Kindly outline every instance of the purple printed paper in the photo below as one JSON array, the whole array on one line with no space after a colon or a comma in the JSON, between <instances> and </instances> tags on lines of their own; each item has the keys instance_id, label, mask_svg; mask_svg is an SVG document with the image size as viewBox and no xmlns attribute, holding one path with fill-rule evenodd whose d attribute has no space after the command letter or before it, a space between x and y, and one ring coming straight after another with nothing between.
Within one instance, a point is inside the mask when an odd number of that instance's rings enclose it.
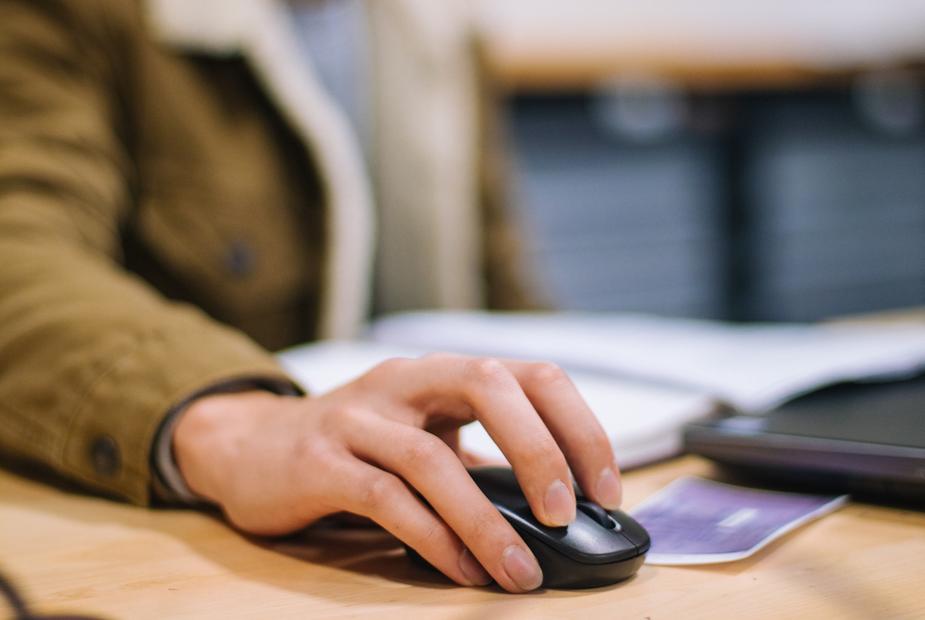
<instances>
[{"instance_id":1,"label":"purple printed paper","mask_svg":"<svg viewBox=\"0 0 925 620\"><path fill-rule=\"evenodd\" d=\"M845 503L847 496L820 496L759 490L720 483L694 477L688 477L677 480L633 510L633 515L648 531L653 542L646 562L653 564L702 564L734 561L750 556L775 539L809 521L833 511Z\"/></svg>"}]
</instances>

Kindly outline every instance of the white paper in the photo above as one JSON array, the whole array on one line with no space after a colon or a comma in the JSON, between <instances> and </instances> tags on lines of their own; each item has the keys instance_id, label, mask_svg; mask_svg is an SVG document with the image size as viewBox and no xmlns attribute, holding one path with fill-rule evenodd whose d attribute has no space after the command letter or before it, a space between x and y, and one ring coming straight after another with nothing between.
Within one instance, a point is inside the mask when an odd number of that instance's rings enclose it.
<instances>
[{"instance_id":1,"label":"white paper","mask_svg":"<svg viewBox=\"0 0 925 620\"><path fill-rule=\"evenodd\" d=\"M290 348L277 354L277 358L288 373L310 392L317 394L327 392L360 376L378 364L390 358L401 357L417 357L421 355L421 350L408 347L361 341L323 341Z\"/></svg>"},{"instance_id":2,"label":"white paper","mask_svg":"<svg viewBox=\"0 0 925 620\"><path fill-rule=\"evenodd\" d=\"M567 369L584 369L625 377L636 377L710 394L745 413L764 413L791 399L826 385L843 381L900 378L925 369L925 325L879 325L725 324L716 322L612 313L525 313L429 312L395 315L374 323L370 336L377 341L426 349L555 361Z\"/></svg>"},{"instance_id":3,"label":"white paper","mask_svg":"<svg viewBox=\"0 0 925 620\"><path fill-rule=\"evenodd\" d=\"M727 66L733 59L742 66L786 66L822 69L895 66L910 58L920 58L925 49L922 33L925 29L925 7L920 0L839 0L835 2L802 2L795 0L751 0L743 3L726 0L698 0L692 3L675 0L636 1L630 0L579 0L566 3L561 0L480 0L480 17L497 39L524 53L542 41L547 49L556 49L561 58L585 58L589 50L603 49L614 58L640 58L687 59L693 53L700 64Z\"/></svg>"}]
</instances>

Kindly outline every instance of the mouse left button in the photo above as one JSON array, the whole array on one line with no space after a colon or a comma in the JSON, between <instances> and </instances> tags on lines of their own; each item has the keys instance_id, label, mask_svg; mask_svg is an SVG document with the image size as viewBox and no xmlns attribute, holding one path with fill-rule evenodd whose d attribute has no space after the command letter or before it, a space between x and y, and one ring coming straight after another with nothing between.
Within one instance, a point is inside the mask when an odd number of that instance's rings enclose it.
<instances>
[{"instance_id":1,"label":"mouse left button","mask_svg":"<svg viewBox=\"0 0 925 620\"><path fill-rule=\"evenodd\" d=\"M586 500L579 500L577 503L577 508L600 525L608 529L612 529L619 532L621 529L620 523L613 519L607 511L597 504Z\"/></svg>"}]
</instances>

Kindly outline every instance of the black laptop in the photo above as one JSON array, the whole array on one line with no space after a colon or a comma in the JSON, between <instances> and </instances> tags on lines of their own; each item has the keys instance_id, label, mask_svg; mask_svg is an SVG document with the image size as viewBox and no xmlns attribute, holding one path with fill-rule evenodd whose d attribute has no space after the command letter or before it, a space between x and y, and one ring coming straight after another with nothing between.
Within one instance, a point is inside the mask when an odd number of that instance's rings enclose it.
<instances>
[{"instance_id":1,"label":"black laptop","mask_svg":"<svg viewBox=\"0 0 925 620\"><path fill-rule=\"evenodd\" d=\"M786 484L877 499L892 499L925 502L925 376L886 383L857 383L836 385L797 399L764 416L735 416L687 425L683 442L688 452L701 455L728 467L730 471Z\"/></svg>"}]
</instances>

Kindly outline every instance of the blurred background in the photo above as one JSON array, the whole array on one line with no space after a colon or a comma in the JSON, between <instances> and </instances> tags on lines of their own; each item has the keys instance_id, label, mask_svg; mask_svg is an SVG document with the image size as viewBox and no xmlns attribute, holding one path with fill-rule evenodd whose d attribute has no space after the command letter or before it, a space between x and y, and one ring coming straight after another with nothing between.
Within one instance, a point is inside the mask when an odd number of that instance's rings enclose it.
<instances>
[{"instance_id":1,"label":"blurred background","mask_svg":"<svg viewBox=\"0 0 925 620\"><path fill-rule=\"evenodd\" d=\"M527 263L547 300L556 308L627 311L735 320L806 320L925 304L925 2L910 0L769 1L677 0L476 0L481 56L497 91L512 173L507 181L512 211L523 234Z\"/></svg>"}]
</instances>

